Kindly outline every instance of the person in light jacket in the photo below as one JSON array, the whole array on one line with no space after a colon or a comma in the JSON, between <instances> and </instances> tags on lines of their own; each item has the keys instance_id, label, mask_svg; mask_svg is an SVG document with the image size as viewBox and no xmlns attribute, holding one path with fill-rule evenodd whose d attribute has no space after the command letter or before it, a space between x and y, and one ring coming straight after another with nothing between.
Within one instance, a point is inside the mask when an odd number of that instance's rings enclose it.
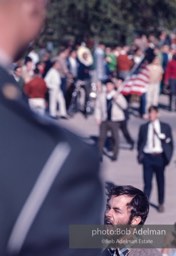
<instances>
[{"instance_id":1,"label":"person in light jacket","mask_svg":"<svg viewBox=\"0 0 176 256\"><path fill-rule=\"evenodd\" d=\"M105 141L107 136L107 132L110 130L112 134L112 137L114 142L112 161L116 161L118 156L119 148L119 121L125 120L124 119L124 113L123 109L127 109L127 103L123 96L117 92L115 90L115 85L113 81L108 79L106 82L106 90L101 92L97 99L95 110L95 118L100 128L99 142L100 160L102 160L103 149Z\"/></svg>"}]
</instances>

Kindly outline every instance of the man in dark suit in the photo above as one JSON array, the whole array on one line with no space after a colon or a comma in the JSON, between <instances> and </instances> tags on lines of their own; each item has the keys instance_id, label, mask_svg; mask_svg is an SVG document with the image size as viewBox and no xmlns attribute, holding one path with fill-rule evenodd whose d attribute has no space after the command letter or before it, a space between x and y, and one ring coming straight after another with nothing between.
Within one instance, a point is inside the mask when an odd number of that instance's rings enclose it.
<instances>
[{"instance_id":1,"label":"man in dark suit","mask_svg":"<svg viewBox=\"0 0 176 256\"><path fill-rule=\"evenodd\" d=\"M151 194L152 186L152 182L153 174L156 174L157 185L158 191L158 200L159 204L158 208L159 212L163 212L164 210L165 181L164 172L165 172L165 168L169 163L171 159L173 152L173 140L172 136L171 127L167 124L159 121L158 116L158 108L155 106L151 106L149 109L149 121L145 124L141 125L139 132L138 141L138 159L139 163L143 164L144 189L144 191L149 199Z\"/></svg>"},{"instance_id":2,"label":"man in dark suit","mask_svg":"<svg viewBox=\"0 0 176 256\"><path fill-rule=\"evenodd\" d=\"M47 119L45 119L32 112L23 100L21 93L13 77L9 75L7 68L11 61L15 60L28 43L33 40L40 30L45 14L46 0L0 0L0 29L1 33L0 42L0 139L1 143L0 156L1 167L0 170L0 256L40 256L97 255L97 250L73 250L69 249L69 225L74 224L96 224L100 222L102 198L102 188L99 176L99 163L97 151L75 135Z\"/></svg>"}]
</instances>

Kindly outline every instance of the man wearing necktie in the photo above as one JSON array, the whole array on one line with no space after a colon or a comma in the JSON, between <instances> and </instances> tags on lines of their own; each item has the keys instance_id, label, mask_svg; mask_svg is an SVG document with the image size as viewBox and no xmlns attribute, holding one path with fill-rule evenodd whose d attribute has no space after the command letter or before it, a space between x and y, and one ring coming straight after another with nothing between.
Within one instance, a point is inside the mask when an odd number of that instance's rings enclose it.
<instances>
[{"instance_id":1,"label":"man wearing necktie","mask_svg":"<svg viewBox=\"0 0 176 256\"><path fill-rule=\"evenodd\" d=\"M158 112L158 108L155 106L151 106L149 109L149 120L146 124L142 124L139 130L138 143L138 159L139 163L143 164L144 193L150 198L152 187L152 180L154 173L156 176L157 185L158 193L158 204L159 202L158 210L160 212L164 212L165 181L165 175L164 177L165 168L170 162L173 152L173 141L171 128L168 124L164 123L159 120Z\"/></svg>"}]
</instances>

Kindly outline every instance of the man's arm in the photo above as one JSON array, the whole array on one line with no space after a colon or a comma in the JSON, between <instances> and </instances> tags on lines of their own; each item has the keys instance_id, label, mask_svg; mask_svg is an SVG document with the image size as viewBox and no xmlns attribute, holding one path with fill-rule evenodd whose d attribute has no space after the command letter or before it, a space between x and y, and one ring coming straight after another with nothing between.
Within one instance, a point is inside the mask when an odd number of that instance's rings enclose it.
<instances>
[{"instance_id":1,"label":"man's arm","mask_svg":"<svg viewBox=\"0 0 176 256\"><path fill-rule=\"evenodd\" d=\"M94 114L96 121L98 125L101 123L101 111L100 98L98 97L96 101L95 108L95 114Z\"/></svg>"},{"instance_id":2,"label":"man's arm","mask_svg":"<svg viewBox=\"0 0 176 256\"><path fill-rule=\"evenodd\" d=\"M171 125L167 125L168 133L168 137L167 139L166 137L166 143L169 143L170 145L171 150L171 154L173 154L174 147L174 143L173 139L172 130L170 126ZM167 140L168 139L168 141Z\"/></svg>"},{"instance_id":3,"label":"man's arm","mask_svg":"<svg viewBox=\"0 0 176 256\"><path fill-rule=\"evenodd\" d=\"M138 154L140 150L141 149L141 145L143 141L143 126L140 126L138 134L137 146Z\"/></svg>"},{"instance_id":4,"label":"man's arm","mask_svg":"<svg viewBox=\"0 0 176 256\"><path fill-rule=\"evenodd\" d=\"M126 100L124 96L121 94L116 94L114 97L115 103L120 106L120 108L124 109L123 110L127 109L128 105Z\"/></svg>"}]
</instances>

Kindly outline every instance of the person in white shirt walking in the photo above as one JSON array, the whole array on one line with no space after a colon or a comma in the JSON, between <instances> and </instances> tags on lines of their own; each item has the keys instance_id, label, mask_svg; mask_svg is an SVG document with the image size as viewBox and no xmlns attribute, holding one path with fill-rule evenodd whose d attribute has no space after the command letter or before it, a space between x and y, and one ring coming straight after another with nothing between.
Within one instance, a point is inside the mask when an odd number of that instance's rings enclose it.
<instances>
[{"instance_id":1,"label":"person in white shirt walking","mask_svg":"<svg viewBox=\"0 0 176 256\"><path fill-rule=\"evenodd\" d=\"M66 119L67 119L67 117L65 101L63 94L63 93L60 87L61 85L61 78L59 73L60 67L60 63L58 59L54 59L53 62L52 68L49 70L45 78L45 81L49 90L49 112L51 117L56 119L57 117L57 103L59 103L59 107L60 117Z\"/></svg>"}]
</instances>

